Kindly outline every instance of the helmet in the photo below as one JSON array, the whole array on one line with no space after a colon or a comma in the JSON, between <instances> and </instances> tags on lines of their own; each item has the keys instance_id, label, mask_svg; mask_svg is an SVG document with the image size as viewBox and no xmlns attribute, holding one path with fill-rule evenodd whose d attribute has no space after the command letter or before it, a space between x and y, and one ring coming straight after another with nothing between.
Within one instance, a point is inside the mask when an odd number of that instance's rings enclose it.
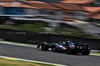
<instances>
[{"instance_id":1,"label":"helmet","mask_svg":"<svg viewBox=\"0 0 100 66\"><path fill-rule=\"evenodd\" d=\"M74 45L74 43L72 42L69 43L72 45Z\"/></svg>"},{"instance_id":2,"label":"helmet","mask_svg":"<svg viewBox=\"0 0 100 66\"><path fill-rule=\"evenodd\" d=\"M66 45L65 41L64 43L63 41L61 45Z\"/></svg>"}]
</instances>

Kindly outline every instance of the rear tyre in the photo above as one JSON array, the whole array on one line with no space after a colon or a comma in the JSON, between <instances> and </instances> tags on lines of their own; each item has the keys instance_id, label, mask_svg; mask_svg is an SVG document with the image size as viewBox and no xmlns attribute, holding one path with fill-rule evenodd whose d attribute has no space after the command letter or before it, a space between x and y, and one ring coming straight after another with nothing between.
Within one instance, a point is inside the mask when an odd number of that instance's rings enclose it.
<instances>
[{"instance_id":1,"label":"rear tyre","mask_svg":"<svg viewBox=\"0 0 100 66\"><path fill-rule=\"evenodd\" d=\"M82 55L89 55L90 54L90 50L85 50L83 48L82 52Z\"/></svg>"},{"instance_id":2,"label":"rear tyre","mask_svg":"<svg viewBox=\"0 0 100 66\"><path fill-rule=\"evenodd\" d=\"M41 45L41 49L44 51L47 51L49 49L49 45L48 47L47 42L43 42Z\"/></svg>"}]
</instances>

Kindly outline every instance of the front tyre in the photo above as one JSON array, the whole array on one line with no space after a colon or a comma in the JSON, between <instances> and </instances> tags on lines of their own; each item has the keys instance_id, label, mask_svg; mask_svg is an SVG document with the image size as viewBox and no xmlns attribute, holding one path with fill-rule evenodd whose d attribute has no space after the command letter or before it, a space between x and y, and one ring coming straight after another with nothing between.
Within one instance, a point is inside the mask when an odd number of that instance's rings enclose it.
<instances>
[{"instance_id":1,"label":"front tyre","mask_svg":"<svg viewBox=\"0 0 100 66\"><path fill-rule=\"evenodd\" d=\"M41 48L43 51L47 51L49 48L46 42L44 42L41 44Z\"/></svg>"}]
</instances>

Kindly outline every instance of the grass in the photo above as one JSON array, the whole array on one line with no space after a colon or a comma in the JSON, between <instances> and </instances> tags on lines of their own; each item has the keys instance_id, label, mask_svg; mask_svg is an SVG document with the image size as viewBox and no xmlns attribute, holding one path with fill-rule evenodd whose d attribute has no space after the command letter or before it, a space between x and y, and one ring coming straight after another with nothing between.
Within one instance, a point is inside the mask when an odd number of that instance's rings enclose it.
<instances>
[{"instance_id":1,"label":"grass","mask_svg":"<svg viewBox=\"0 0 100 66\"><path fill-rule=\"evenodd\" d=\"M96 53L92 52L90 53L93 54L100 55L100 53Z\"/></svg>"},{"instance_id":2,"label":"grass","mask_svg":"<svg viewBox=\"0 0 100 66\"><path fill-rule=\"evenodd\" d=\"M46 32L46 31L43 27L31 24L24 24L20 26L19 29L24 30L32 31L39 32Z\"/></svg>"},{"instance_id":3,"label":"grass","mask_svg":"<svg viewBox=\"0 0 100 66\"><path fill-rule=\"evenodd\" d=\"M6 25L0 25L0 28L9 29L20 30L20 29L12 26Z\"/></svg>"},{"instance_id":4,"label":"grass","mask_svg":"<svg viewBox=\"0 0 100 66\"><path fill-rule=\"evenodd\" d=\"M23 24L17 27L6 25L0 25L0 28L8 29L19 30L34 31L37 32L46 32L46 31L42 26L38 26L33 24Z\"/></svg>"},{"instance_id":5,"label":"grass","mask_svg":"<svg viewBox=\"0 0 100 66\"><path fill-rule=\"evenodd\" d=\"M41 63L32 62L20 61L10 60L4 59L0 59L0 66L55 66L57 65L53 65Z\"/></svg>"},{"instance_id":6,"label":"grass","mask_svg":"<svg viewBox=\"0 0 100 66\"><path fill-rule=\"evenodd\" d=\"M87 38L100 39L98 37L88 34L84 32L80 29L67 29L63 30L55 30L55 32L63 35L72 36L80 37Z\"/></svg>"},{"instance_id":7,"label":"grass","mask_svg":"<svg viewBox=\"0 0 100 66\"><path fill-rule=\"evenodd\" d=\"M49 32L44 29L45 24L39 23L35 23L37 24L23 24L19 26L15 27L15 26L4 25L0 25L0 28L8 29L19 30L31 31L38 32L44 32L45 33L46 32L52 34L52 32ZM85 33L80 29L64 29L52 28L54 33L61 34L62 35L73 36L78 37L89 38L96 39L100 39L100 38L89 34Z\"/></svg>"}]
</instances>

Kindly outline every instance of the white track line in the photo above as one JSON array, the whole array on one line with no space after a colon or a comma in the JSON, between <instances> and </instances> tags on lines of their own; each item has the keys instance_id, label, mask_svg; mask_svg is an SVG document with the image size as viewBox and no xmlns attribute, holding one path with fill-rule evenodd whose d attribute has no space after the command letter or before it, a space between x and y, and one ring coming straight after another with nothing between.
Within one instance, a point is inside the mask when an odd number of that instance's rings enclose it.
<instances>
[{"instance_id":1,"label":"white track line","mask_svg":"<svg viewBox=\"0 0 100 66\"><path fill-rule=\"evenodd\" d=\"M6 58L10 60L15 59L17 59L18 62L18 60L21 61L34 62L41 63L54 65L59 66L67 66L69 65L65 65L53 63L46 62L38 61L30 60L18 58L11 57L5 56L0 55L0 58L6 59Z\"/></svg>"},{"instance_id":2,"label":"white track line","mask_svg":"<svg viewBox=\"0 0 100 66\"><path fill-rule=\"evenodd\" d=\"M34 46L27 46L15 44L6 43L0 42L0 43L10 45L21 46L26 47L37 48Z\"/></svg>"}]
</instances>

